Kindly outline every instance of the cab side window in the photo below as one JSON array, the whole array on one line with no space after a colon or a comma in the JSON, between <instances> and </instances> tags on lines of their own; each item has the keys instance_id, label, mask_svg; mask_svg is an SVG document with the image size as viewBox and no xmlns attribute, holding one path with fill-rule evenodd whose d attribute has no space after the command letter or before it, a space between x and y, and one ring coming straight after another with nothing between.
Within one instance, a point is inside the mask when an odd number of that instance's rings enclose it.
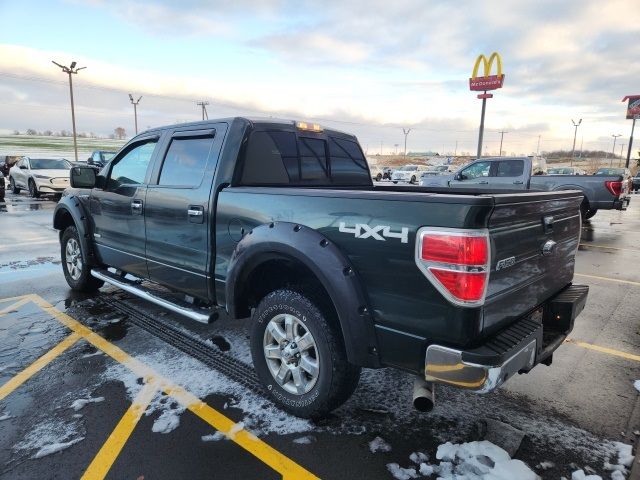
<instances>
[{"instance_id":1,"label":"cab side window","mask_svg":"<svg viewBox=\"0 0 640 480\"><path fill-rule=\"evenodd\" d=\"M139 185L144 183L146 173L156 145L156 139L139 144L115 161L110 174L107 186L107 190L113 191L124 185Z\"/></svg>"},{"instance_id":2,"label":"cab side window","mask_svg":"<svg viewBox=\"0 0 640 480\"><path fill-rule=\"evenodd\" d=\"M470 180L475 179L481 177L488 177L490 172L491 164L490 162L478 162L473 164L461 171L461 180Z\"/></svg>"},{"instance_id":3,"label":"cab side window","mask_svg":"<svg viewBox=\"0 0 640 480\"><path fill-rule=\"evenodd\" d=\"M497 172L496 177L519 177L523 175L524 169L524 160L506 160L498 162Z\"/></svg>"},{"instance_id":4,"label":"cab side window","mask_svg":"<svg viewBox=\"0 0 640 480\"><path fill-rule=\"evenodd\" d=\"M213 135L198 137L173 138L167 152L163 163L159 181L159 185L167 185L185 187L196 187L201 184L213 142Z\"/></svg>"}]
</instances>

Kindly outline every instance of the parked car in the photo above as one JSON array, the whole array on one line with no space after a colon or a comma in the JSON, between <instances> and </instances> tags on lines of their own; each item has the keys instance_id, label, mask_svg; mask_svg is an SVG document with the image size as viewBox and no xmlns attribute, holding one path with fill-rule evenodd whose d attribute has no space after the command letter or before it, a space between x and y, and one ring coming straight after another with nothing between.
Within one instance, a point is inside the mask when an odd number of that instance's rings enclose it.
<instances>
[{"instance_id":1,"label":"parked car","mask_svg":"<svg viewBox=\"0 0 640 480\"><path fill-rule=\"evenodd\" d=\"M381 166L380 168L382 169L383 175L383 179L391 180L391 177L393 172L393 168L389 166Z\"/></svg>"},{"instance_id":2,"label":"parked car","mask_svg":"<svg viewBox=\"0 0 640 480\"><path fill-rule=\"evenodd\" d=\"M544 170L539 161L532 157L500 157L490 158L486 157L477 160L461 168L456 172L450 175L426 177L422 179L421 185L431 187L449 187L457 189L479 189L487 191L498 191L502 189L551 191L566 190L579 190L584 196L581 206L582 218L589 219L600 209L610 209L625 210L629 203L629 183L619 174L604 176L575 176L542 174Z\"/></svg>"},{"instance_id":3,"label":"parked car","mask_svg":"<svg viewBox=\"0 0 640 480\"><path fill-rule=\"evenodd\" d=\"M372 179L376 181L380 181L383 180L384 174L384 172L381 167L374 165L369 166Z\"/></svg>"},{"instance_id":4,"label":"parked car","mask_svg":"<svg viewBox=\"0 0 640 480\"><path fill-rule=\"evenodd\" d=\"M44 158L38 159L23 157L10 169L9 176L10 187L13 194L19 194L22 189L28 189L30 196L35 198L39 197L41 193L50 194L48 193L58 194L62 193L64 189L69 186L69 171L72 167L71 162L65 159L48 159Z\"/></svg>"},{"instance_id":5,"label":"parked car","mask_svg":"<svg viewBox=\"0 0 640 480\"><path fill-rule=\"evenodd\" d=\"M640 172L639 172L633 177L632 178L632 190L637 193L640 189Z\"/></svg>"},{"instance_id":6,"label":"parked car","mask_svg":"<svg viewBox=\"0 0 640 480\"><path fill-rule=\"evenodd\" d=\"M0 202L4 202L5 198L5 179L3 174L0 170Z\"/></svg>"},{"instance_id":7,"label":"parked car","mask_svg":"<svg viewBox=\"0 0 640 480\"><path fill-rule=\"evenodd\" d=\"M100 169L106 165L113 157L117 152L113 151L96 150L92 152L91 156L87 160L87 164L94 166Z\"/></svg>"},{"instance_id":8,"label":"parked car","mask_svg":"<svg viewBox=\"0 0 640 480\"><path fill-rule=\"evenodd\" d=\"M416 165L406 165L394 170L391 176L391 179L394 184L400 183L417 183L417 181L425 167Z\"/></svg>"},{"instance_id":9,"label":"parked car","mask_svg":"<svg viewBox=\"0 0 640 480\"><path fill-rule=\"evenodd\" d=\"M10 168L23 157L17 156L12 156L6 155L8 156L0 156L0 172L8 179Z\"/></svg>"},{"instance_id":10,"label":"parked car","mask_svg":"<svg viewBox=\"0 0 640 480\"><path fill-rule=\"evenodd\" d=\"M437 165L435 166L428 166L421 174L421 178L425 178L423 177L428 176L442 175L450 172L450 168L449 165Z\"/></svg>"},{"instance_id":11,"label":"parked car","mask_svg":"<svg viewBox=\"0 0 640 480\"><path fill-rule=\"evenodd\" d=\"M495 195L477 187L453 192L448 188L426 191L373 185L365 157L355 136L315 125L271 119L253 120L238 117L156 128L132 138L100 173L89 167L73 167L71 185L54 210L53 227L60 231L62 270L71 289L89 292L109 283L197 321L210 322L222 314L234 320L249 317L252 361L265 390L280 407L303 418L326 415L349 398L358 384L361 368L391 367L416 374L415 405L426 410L433 405L433 381L481 393L492 391L514 374L527 372L541 362L548 366L585 304L588 287L572 284L581 223L578 214L582 196L579 192L505 192ZM136 278L159 284L186 299L182 303L138 282Z\"/></svg>"},{"instance_id":12,"label":"parked car","mask_svg":"<svg viewBox=\"0 0 640 480\"><path fill-rule=\"evenodd\" d=\"M552 175L586 175L586 171L577 167L552 167L547 169L547 174Z\"/></svg>"}]
</instances>

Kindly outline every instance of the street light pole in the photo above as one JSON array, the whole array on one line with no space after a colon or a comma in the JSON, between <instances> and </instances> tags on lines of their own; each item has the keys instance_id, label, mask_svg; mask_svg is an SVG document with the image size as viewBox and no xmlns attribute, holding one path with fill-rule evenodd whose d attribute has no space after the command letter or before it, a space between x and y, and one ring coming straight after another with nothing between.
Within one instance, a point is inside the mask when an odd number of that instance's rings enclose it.
<instances>
[{"instance_id":1,"label":"street light pole","mask_svg":"<svg viewBox=\"0 0 640 480\"><path fill-rule=\"evenodd\" d=\"M622 143L621 146L620 160L619 160L618 165L620 168L620 166L622 159L622 158L624 147L627 144Z\"/></svg>"},{"instance_id":2,"label":"street light pole","mask_svg":"<svg viewBox=\"0 0 640 480\"><path fill-rule=\"evenodd\" d=\"M75 161L78 162L77 139L75 117L73 92L72 77L73 74L77 74L79 70L86 68L87 67L82 67L76 68L76 62L73 60L69 67L64 66L54 61L52 61L55 65L61 68L64 73L68 74L69 79L70 97L72 120L73 135L74 147Z\"/></svg>"},{"instance_id":3,"label":"street light pole","mask_svg":"<svg viewBox=\"0 0 640 480\"><path fill-rule=\"evenodd\" d=\"M205 121L205 115L207 120L208 118L208 113L206 109L206 106L209 105L209 102L204 101L198 102L197 101L197 105L202 107L202 120Z\"/></svg>"},{"instance_id":4,"label":"street light pole","mask_svg":"<svg viewBox=\"0 0 640 480\"><path fill-rule=\"evenodd\" d=\"M540 155L539 154L540 147L541 135L538 135L537 149L536 154L536 155Z\"/></svg>"},{"instance_id":5,"label":"street light pole","mask_svg":"<svg viewBox=\"0 0 640 480\"><path fill-rule=\"evenodd\" d=\"M615 147L617 138L621 136L621 134L613 134L612 136L614 139L612 151L612 155L610 163L610 166L612 166L613 159L615 156Z\"/></svg>"},{"instance_id":6,"label":"street light pole","mask_svg":"<svg viewBox=\"0 0 640 480\"><path fill-rule=\"evenodd\" d=\"M500 158L502 155L502 149L503 141L503 137L505 133L510 133L506 131L500 131L501 135L500 145L499 154Z\"/></svg>"},{"instance_id":7,"label":"street light pole","mask_svg":"<svg viewBox=\"0 0 640 480\"><path fill-rule=\"evenodd\" d=\"M138 101L134 101L133 97L130 93L129 95L130 101L134 108L135 130L135 133L137 136L138 132L137 113L137 107L142 97L141 95L137 100Z\"/></svg>"},{"instance_id":8,"label":"street light pole","mask_svg":"<svg viewBox=\"0 0 640 480\"><path fill-rule=\"evenodd\" d=\"M406 158L407 150L407 137L411 130L411 128L406 129L404 128L403 127L404 139L404 155Z\"/></svg>"},{"instance_id":9,"label":"street light pole","mask_svg":"<svg viewBox=\"0 0 640 480\"><path fill-rule=\"evenodd\" d=\"M579 127L583 119L579 119L577 123L572 119L572 122L575 128L574 133L574 138L573 142L571 158L570 163L571 167L575 154L575 147L578 125Z\"/></svg>"}]
</instances>

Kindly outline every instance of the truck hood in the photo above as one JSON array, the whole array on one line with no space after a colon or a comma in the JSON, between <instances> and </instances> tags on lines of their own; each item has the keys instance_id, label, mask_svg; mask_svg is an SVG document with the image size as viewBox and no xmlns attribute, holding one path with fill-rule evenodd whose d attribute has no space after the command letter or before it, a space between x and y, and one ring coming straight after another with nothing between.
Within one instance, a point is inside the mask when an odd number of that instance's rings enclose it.
<instances>
[{"instance_id":1,"label":"truck hood","mask_svg":"<svg viewBox=\"0 0 640 480\"><path fill-rule=\"evenodd\" d=\"M69 178L70 172L69 170L51 169L44 169L40 170L31 170L31 174L34 176L44 176L48 178Z\"/></svg>"}]
</instances>

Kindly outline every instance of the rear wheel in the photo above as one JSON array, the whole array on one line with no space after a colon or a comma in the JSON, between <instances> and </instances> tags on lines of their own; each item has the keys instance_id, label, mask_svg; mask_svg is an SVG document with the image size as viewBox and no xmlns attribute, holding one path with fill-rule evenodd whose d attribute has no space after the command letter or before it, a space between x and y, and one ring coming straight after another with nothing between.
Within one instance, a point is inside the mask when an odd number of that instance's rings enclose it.
<instances>
[{"instance_id":1,"label":"rear wheel","mask_svg":"<svg viewBox=\"0 0 640 480\"><path fill-rule=\"evenodd\" d=\"M13 178L14 177L10 177L9 181L11 190L13 194L19 194L21 190L19 187L17 187Z\"/></svg>"},{"instance_id":2,"label":"rear wheel","mask_svg":"<svg viewBox=\"0 0 640 480\"><path fill-rule=\"evenodd\" d=\"M382 174L380 173L378 173L376 177L376 181L381 181L382 179Z\"/></svg>"},{"instance_id":3,"label":"rear wheel","mask_svg":"<svg viewBox=\"0 0 640 480\"><path fill-rule=\"evenodd\" d=\"M584 217L585 219L589 219L591 218L597 213L598 209L589 209L586 213Z\"/></svg>"},{"instance_id":4,"label":"rear wheel","mask_svg":"<svg viewBox=\"0 0 640 480\"><path fill-rule=\"evenodd\" d=\"M30 179L28 183L29 193L32 198L39 198L40 196L40 192L39 192L35 183L34 180Z\"/></svg>"},{"instance_id":5,"label":"rear wheel","mask_svg":"<svg viewBox=\"0 0 640 480\"><path fill-rule=\"evenodd\" d=\"M412 184L416 183L416 176L412 176L410 182Z\"/></svg>"},{"instance_id":6,"label":"rear wheel","mask_svg":"<svg viewBox=\"0 0 640 480\"><path fill-rule=\"evenodd\" d=\"M273 291L262 299L254 313L251 331L251 349L254 367L261 381L275 402L286 411L303 418L314 418L323 416L342 404L352 395L359 381L360 369L348 362L341 334L317 305L303 294L286 289Z\"/></svg>"},{"instance_id":7,"label":"rear wheel","mask_svg":"<svg viewBox=\"0 0 640 480\"><path fill-rule=\"evenodd\" d=\"M63 232L61 243L61 257L64 276L69 286L75 291L88 292L92 292L103 286L103 281L91 276L90 269L83 261L80 239L77 230L74 226L70 226Z\"/></svg>"}]
</instances>

